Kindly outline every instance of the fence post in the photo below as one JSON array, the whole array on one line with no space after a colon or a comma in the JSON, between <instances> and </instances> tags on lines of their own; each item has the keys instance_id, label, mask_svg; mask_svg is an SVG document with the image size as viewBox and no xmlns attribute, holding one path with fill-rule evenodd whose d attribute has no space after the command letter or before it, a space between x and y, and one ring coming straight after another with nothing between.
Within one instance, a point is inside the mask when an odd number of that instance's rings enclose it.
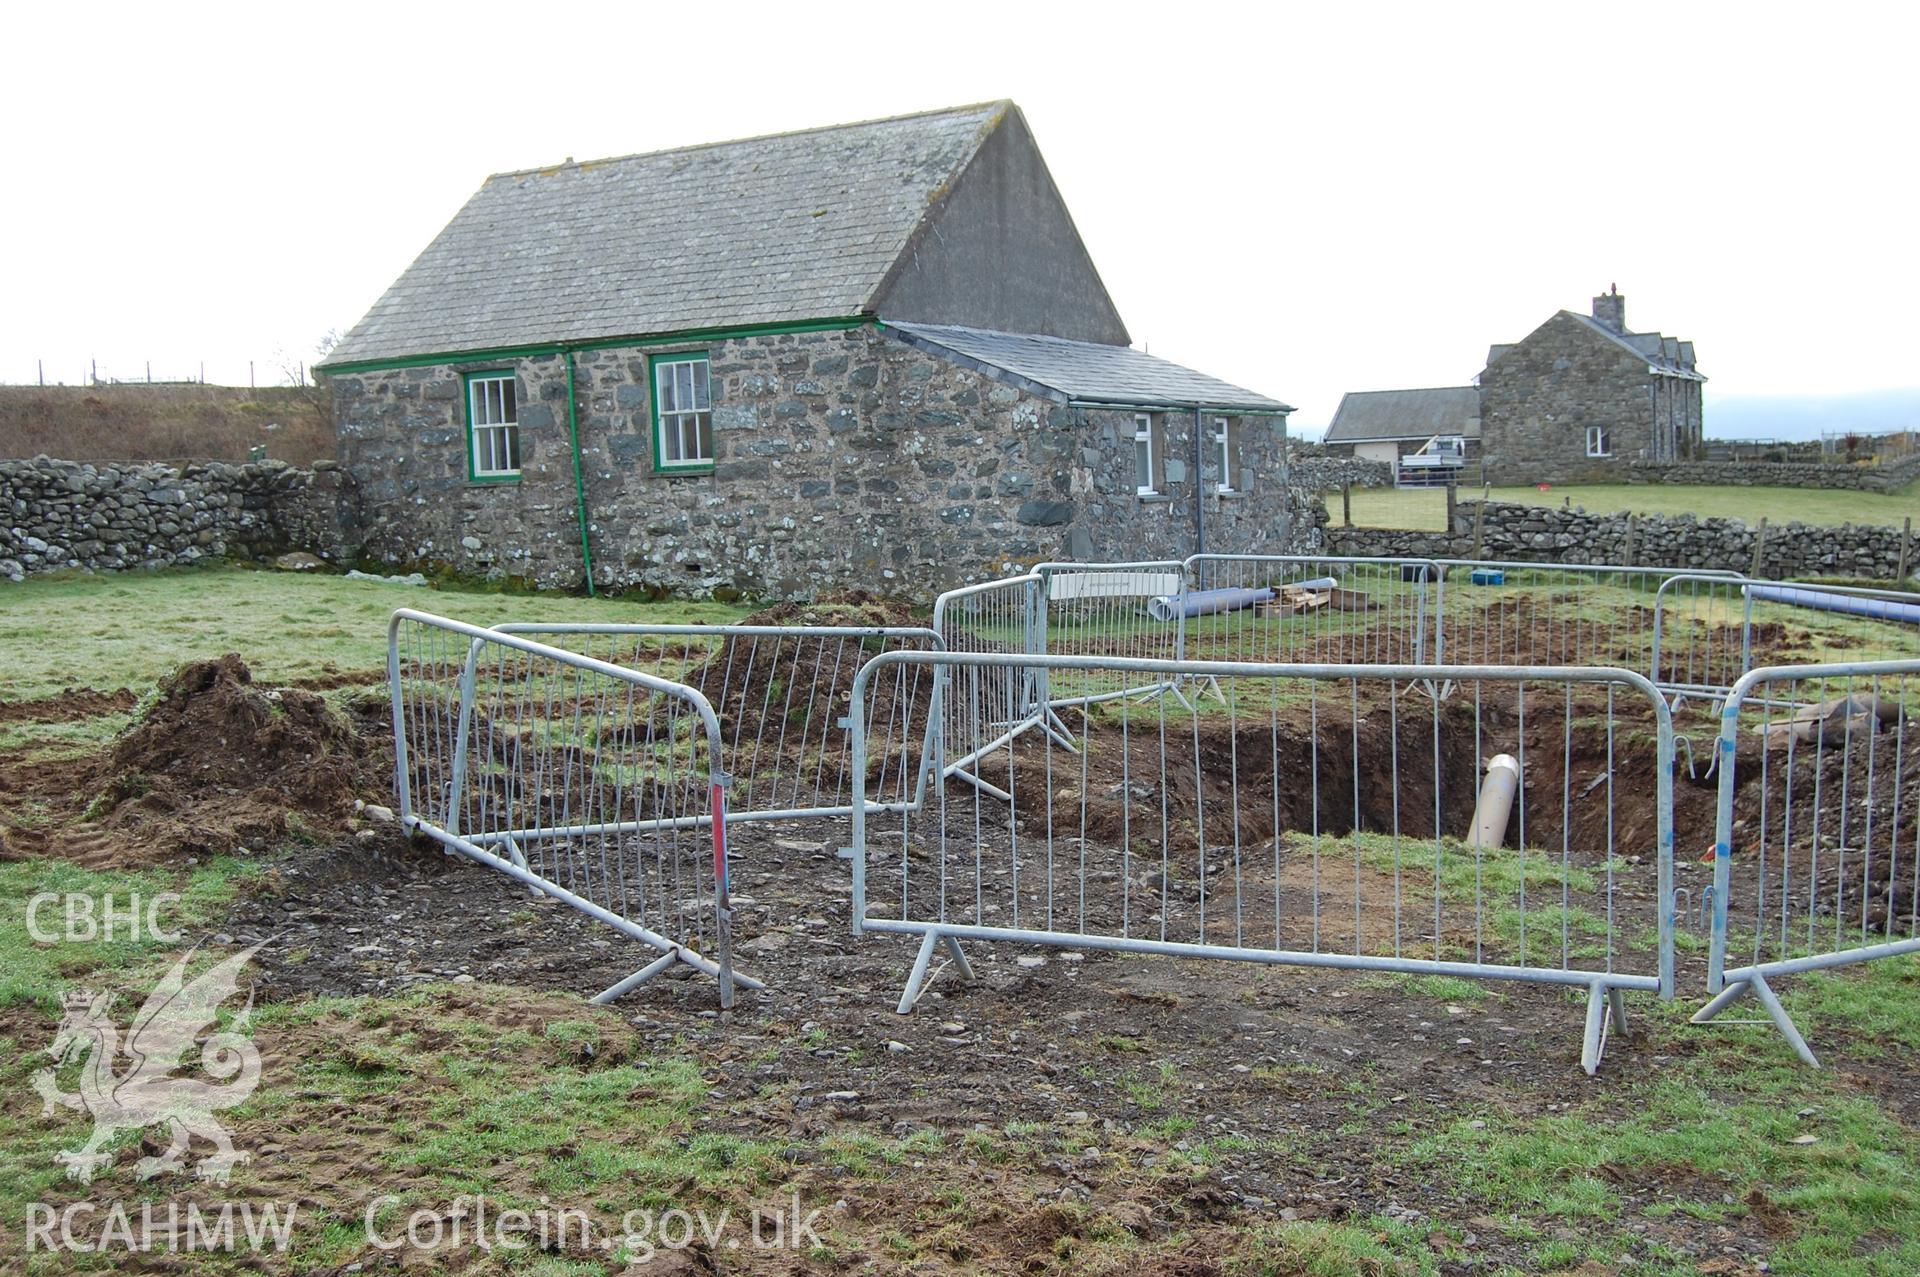
<instances>
[{"instance_id":1,"label":"fence post","mask_svg":"<svg viewBox=\"0 0 1920 1277\"><path fill-rule=\"evenodd\" d=\"M1895 581L1903 582L1907 579L1910 559L1912 519L1909 515L1904 522Z\"/></svg>"},{"instance_id":2,"label":"fence post","mask_svg":"<svg viewBox=\"0 0 1920 1277\"><path fill-rule=\"evenodd\" d=\"M1765 576L1762 566L1767 530L1767 516L1760 516L1755 532L1753 560L1750 574L1754 577L1761 578Z\"/></svg>"},{"instance_id":3,"label":"fence post","mask_svg":"<svg viewBox=\"0 0 1920 1277\"><path fill-rule=\"evenodd\" d=\"M1353 523L1351 511L1351 493L1352 485L1350 480L1342 484L1342 509L1344 526L1351 527Z\"/></svg>"},{"instance_id":4,"label":"fence post","mask_svg":"<svg viewBox=\"0 0 1920 1277\"><path fill-rule=\"evenodd\" d=\"M1623 566L1633 566L1636 560L1637 516L1632 513L1628 513L1625 550L1623 558Z\"/></svg>"},{"instance_id":5,"label":"fence post","mask_svg":"<svg viewBox=\"0 0 1920 1277\"><path fill-rule=\"evenodd\" d=\"M1446 531L1450 536L1454 532L1457 512L1457 485L1450 477L1446 487Z\"/></svg>"},{"instance_id":6,"label":"fence post","mask_svg":"<svg viewBox=\"0 0 1920 1277\"><path fill-rule=\"evenodd\" d=\"M1476 508L1474 521L1472 559L1479 560L1482 556L1485 511L1488 503L1484 495Z\"/></svg>"}]
</instances>

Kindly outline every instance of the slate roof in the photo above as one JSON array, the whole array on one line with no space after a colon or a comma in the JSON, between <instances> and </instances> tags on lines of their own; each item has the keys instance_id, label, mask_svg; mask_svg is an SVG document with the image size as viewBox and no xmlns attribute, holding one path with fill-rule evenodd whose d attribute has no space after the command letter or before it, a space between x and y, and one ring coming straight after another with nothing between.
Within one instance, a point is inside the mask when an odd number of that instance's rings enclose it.
<instances>
[{"instance_id":1,"label":"slate roof","mask_svg":"<svg viewBox=\"0 0 1920 1277\"><path fill-rule=\"evenodd\" d=\"M864 312L922 219L1012 105L1000 102L604 160L493 175L329 355L326 364L854 315Z\"/></svg>"},{"instance_id":2,"label":"slate roof","mask_svg":"<svg viewBox=\"0 0 1920 1277\"><path fill-rule=\"evenodd\" d=\"M959 326L888 322L885 330L912 345L996 375L1057 402L1165 409L1200 408L1282 413L1294 410L1287 404L1128 347L1075 341L1049 336L997 332Z\"/></svg>"},{"instance_id":3,"label":"slate roof","mask_svg":"<svg viewBox=\"0 0 1920 1277\"><path fill-rule=\"evenodd\" d=\"M1562 310L1561 314L1569 316L1598 334L1642 357L1656 374L1703 382L1707 379L1693 365L1692 343L1670 338L1658 333L1621 333L1588 315Z\"/></svg>"},{"instance_id":4,"label":"slate roof","mask_svg":"<svg viewBox=\"0 0 1920 1277\"><path fill-rule=\"evenodd\" d=\"M1436 435L1459 435L1476 440L1480 436L1479 390L1472 386L1354 392L1345 394L1323 439L1323 443L1350 443L1430 438Z\"/></svg>"}]
</instances>

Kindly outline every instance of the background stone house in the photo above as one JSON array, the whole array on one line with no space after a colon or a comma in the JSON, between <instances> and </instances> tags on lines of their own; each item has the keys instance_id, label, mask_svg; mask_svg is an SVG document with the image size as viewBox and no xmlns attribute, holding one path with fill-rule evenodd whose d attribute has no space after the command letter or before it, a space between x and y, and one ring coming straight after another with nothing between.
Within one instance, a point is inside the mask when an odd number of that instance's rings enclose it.
<instances>
[{"instance_id":1,"label":"background stone house","mask_svg":"<svg viewBox=\"0 0 1920 1277\"><path fill-rule=\"evenodd\" d=\"M1474 386L1417 391L1357 392L1346 396L1324 442L1363 457L1393 446L1403 456L1444 422L1474 425L1485 482L1496 484L1623 482L1632 463L1691 461L1702 455L1704 375L1698 371L1693 344L1655 332L1631 332L1625 325L1625 298L1615 289L1593 299L1590 316L1561 310L1518 343L1493 345Z\"/></svg>"},{"instance_id":2,"label":"background stone house","mask_svg":"<svg viewBox=\"0 0 1920 1277\"><path fill-rule=\"evenodd\" d=\"M1694 459L1701 453L1703 376L1697 369L1693 344L1656 333L1632 333L1625 325L1625 299L1616 289L1594 298L1591 316L1562 310L1515 345L1494 345L1478 379L1485 478L1493 484L1606 482L1623 480L1630 462L1668 462Z\"/></svg>"},{"instance_id":3,"label":"background stone house","mask_svg":"<svg viewBox=\"0 0 1920 1277\"><path fill-rule=\"evenodd\" d=\"M1293 549L1318 536L1310 499L1285 482L1285 404L1134 350L1016 106L1000 103L492 177L328 357L343 467L358 485L348 540L369 560L560 585L619 587L797 596L835 585L921 593L1043 558L1132 558Z\"/></svg>"}]
</instances>

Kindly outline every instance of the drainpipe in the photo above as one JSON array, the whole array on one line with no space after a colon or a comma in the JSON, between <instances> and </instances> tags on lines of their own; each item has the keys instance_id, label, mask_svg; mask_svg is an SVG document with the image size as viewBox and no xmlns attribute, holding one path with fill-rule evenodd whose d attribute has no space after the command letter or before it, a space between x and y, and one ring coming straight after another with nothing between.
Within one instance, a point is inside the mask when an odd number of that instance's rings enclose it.
<instances>
[{"instance_id":1,"label":"drainpipe","mask_svg":"<svg viewBox=\"0 0 1920 1277\"><path fill-rule=\"evenodd\" d=\"M1203 490L1202 477L1203 442L1201 437L1202 421L1202 409L1197 406L1194 410L1193 427L1192 468L1191 479L1194 506L1195 554L1206 554Z\"/></svg>"},{"instance_id":2,"label":"drainpipe","mask_svg":"<svg viewBox=\"0 0 1920 1277\"><path fill-rule=\"evenodd\" d=\"M569 347L564 353L566 366L568 423L582 558L587 590L590 597L596 594L589 540L589 519L578 423L574 352Z\"/></svg>"}]
</instances>

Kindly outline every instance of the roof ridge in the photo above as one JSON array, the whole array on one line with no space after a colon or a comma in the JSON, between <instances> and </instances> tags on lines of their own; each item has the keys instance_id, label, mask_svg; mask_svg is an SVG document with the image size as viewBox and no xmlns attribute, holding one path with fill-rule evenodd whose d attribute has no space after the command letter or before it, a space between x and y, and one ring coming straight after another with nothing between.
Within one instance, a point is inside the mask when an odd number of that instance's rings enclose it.
<instances>
[{"instance_id":1,"label":"roof ridge","mask_svg":"<svg viewBox=\"0 0 1920 1277\"><path fill-rule=\"evenodd\" d=\"M1408 393L1445 390L1478 390L1471 384L1457 384L1455 385L1412 387L1393 388L1342 392L1345 395Z\"/></svg>"},{"instance_id":2,"label":"roof ridge","mask_svg":"<svg viewBox=\"0 0 1920 1277\"><path fill-rule=\"evenodd\" d=\"M835 132L945 115L956 115L996 108L1004 110L1014 105L1010 98L999 98L973 103L849 122L773 132L577 161L570 160L555 164L537 165L489 174L482 185L495 179L557 172L568 167L585 168L673 154L687 153L814 134Z\"/></svg>"}]
</instances>

